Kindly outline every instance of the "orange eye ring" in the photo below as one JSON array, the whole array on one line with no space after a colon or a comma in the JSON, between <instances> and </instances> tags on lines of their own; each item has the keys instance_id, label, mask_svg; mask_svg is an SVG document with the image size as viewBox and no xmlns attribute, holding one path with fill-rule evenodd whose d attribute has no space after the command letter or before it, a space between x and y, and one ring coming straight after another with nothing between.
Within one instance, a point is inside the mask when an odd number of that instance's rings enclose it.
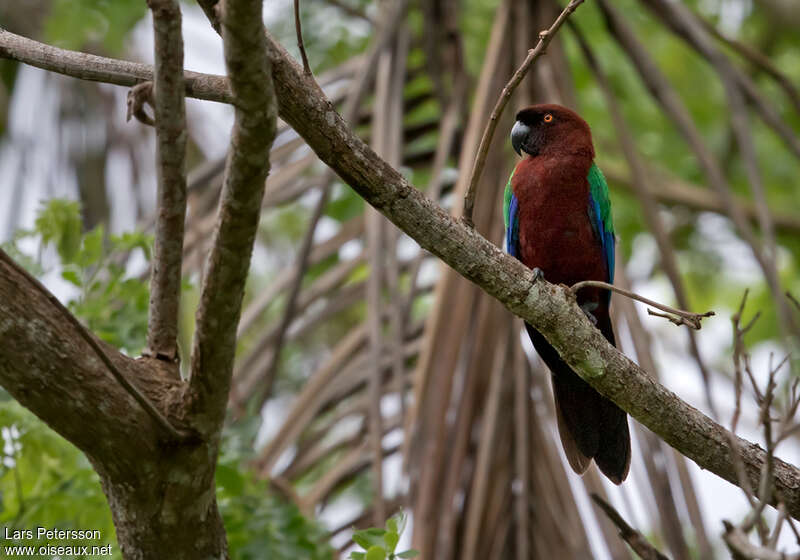
<instances>
[{"instance_id":1,"label":"orange eye ring","mask_svg":"<svg viewBox=\"0 0 800 560\"><path fill-rule=\"evenodd\" d=\"M550 113L544 115L543 120L545 123L549 123L552 122L553 118L553 117Z\"/></svg>"}]
</instances>

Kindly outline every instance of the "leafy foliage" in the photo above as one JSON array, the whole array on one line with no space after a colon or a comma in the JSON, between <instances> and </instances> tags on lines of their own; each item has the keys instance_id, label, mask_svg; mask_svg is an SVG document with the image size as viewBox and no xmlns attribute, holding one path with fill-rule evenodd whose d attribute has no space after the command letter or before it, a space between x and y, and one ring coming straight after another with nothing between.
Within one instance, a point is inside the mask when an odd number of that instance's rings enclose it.
<instances>
[{"instance_id":1,"label":"leafy foliage","mask_svg":"<svg viewBox=\"0 0 800 560\"><path fill-rule=\"evenodd\" d=\"M303 516L297 506L280 498L270 488L267 482L256 480L252 473L243 471L241 466L244 462L241 454L234 450L226 437L221 458L217 466L216 475L218 504L225 523L231 557L241 560L259 560L263 558L287 559L330 560L334 553L327 541L327 536L323 529Z\"/></svg>"},{"instance_id":2,"label":"leafy foliage","mask_svg":"<svg viewBox=\"0 0 800 560\"><path fill-rule=\"evenodd\" d=\"M404 513L400 512L386 521L385 529L377 528L368 528L363 530L355 531L352 536L352 541L362 548L364 552L358 551L350 552L350 560L385 560L408 559L418 556L419 552L413 549L400 552L395 552L398 543L405 528L407 519Z\"/></svg>"},{"instance_id":3,"label":"leafy foliage","mask_svg":"<svg viewBox=\"0 0 800 560\"><path fill-rule=\"evenodd\" d=\"M55 0L45 25L45 34L48 40L65 48L82 49L91 44L99 45L110 54L119 54L123 49L125 38L134 25L143 17L147 9L147 3L139 0Z\"/></svg>"},{"instance_id":4,"label":"leafy foliage","mask_svg":"<svg viewBox=\"0 0 800 560\"><path fill-rule=\"evenodd\" d=\"M42 249L54 246L58 258L61 277L76 288L79 295L67 303L68 308L102 339L130 354L137 354L145 344L149 295L149 285L138 278L130 275L122 264L129 253L137 250L142 251L146 261L150 258L151 237L140 233L125 233L121 235L107 235L101 225L83 234L79 203L54 198L41 208L33 230L18 232L9 247L12 257L24 254L17 245L24 239L40 240ZM40 275L45 272L40 261L33 261L30 257L21 261L34 274Z\"/></svg>"},{"instance_id":5,"label":"leafy foliage","mask_svg":"<svg viewBox=\"0 0 800 560\"><path fill-rule=\"evenodd\" d=\"M99 478L84 455L3 392L4 399L0 407L0 424L4 442L2 460L0 467L0 522L9 532L41 526L50 528L100 531L100 540L58 541L19 539L5 539L4 546L38 546L50 544L60 546L79 545L92 547L112 544L113 558L121 558L109 509L101 488ZM62 556L65 560L76 556Z\"/></svg>"}]
</instances>

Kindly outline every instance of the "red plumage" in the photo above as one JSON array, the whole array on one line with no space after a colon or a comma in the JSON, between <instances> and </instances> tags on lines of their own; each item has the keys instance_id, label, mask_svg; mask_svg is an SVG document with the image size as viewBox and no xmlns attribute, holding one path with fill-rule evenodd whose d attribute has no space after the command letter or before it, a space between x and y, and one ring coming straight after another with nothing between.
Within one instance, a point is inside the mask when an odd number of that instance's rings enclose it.
<instances>
[{"instance_id":1,"label":"red plumage","mask_svg":"<svg viewBox=\"0 0 800 560\"><path fill-rule=\"evenodd\" d=\"M594 157L590 130L586 122L573 112L557 105L537 105L521 111L517 118L525 135L511 136L528 155L518 163L511 180L511 188L517 200L518 238L518 258L530 268L540 268L548 282L570 285L583 280L609 281L612 276L599 234L590 214L590 185L587 177ZM630 460L630 443L626 414L613 403L598 393L569 367L540 333L526 325L535 348L551 371L561 440L570 464L577 473L585 472L593 458L605 475L618 485L627 476ZM616 344L609 313L609 299L606 290L587 288L578 292L578 302L609 341Z\"/></svg>"}]
</instances>

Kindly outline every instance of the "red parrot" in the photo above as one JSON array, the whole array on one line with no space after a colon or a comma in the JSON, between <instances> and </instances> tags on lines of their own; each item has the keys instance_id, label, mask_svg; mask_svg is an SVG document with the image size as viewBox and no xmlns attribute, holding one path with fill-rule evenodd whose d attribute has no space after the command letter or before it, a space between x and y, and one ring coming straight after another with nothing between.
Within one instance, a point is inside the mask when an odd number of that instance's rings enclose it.
<instances>
[{"instance_id":1,"label":"red parrot","mask_svg":"<svg viewBox=\"0 0 800 560\"><path fill-rule=\"evenodd\" d=\"M589 125L573 111L554 103L529 106L518 113L511 134L513 149L524 158L518 162L506 187L504 201L507 251L550 282L571 285L582 280L597 280L612 283L614 273L614 235L608 188L602 173L594 162L594 150ZM631 455L629 429L625 412L601 395L573 371L539 332L527 323L526 328L534 347L551 372L559 433L568 462L576 473L583 474L593 460L604 474L617 485L628 475ZM584 288L577 293L577 301L583 311L613 346L615 339L609 313L610 291L596 288Z\"/></svg>"}]
</instances>

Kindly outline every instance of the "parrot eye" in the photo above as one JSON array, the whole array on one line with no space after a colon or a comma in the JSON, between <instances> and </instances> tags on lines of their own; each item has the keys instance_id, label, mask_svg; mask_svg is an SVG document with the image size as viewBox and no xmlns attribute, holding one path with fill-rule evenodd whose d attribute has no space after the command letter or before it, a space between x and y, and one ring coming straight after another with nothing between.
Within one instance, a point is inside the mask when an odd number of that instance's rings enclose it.
<instances>
[{"instance_id":1,"label":"parrot eye","mask_svg":"<svg viewBox=\"0 0 800 560\"><path fill-rule=\"evenodd\" d=\"M550 113L544 115L543 120L546 123L550 123L553 119L553 118L552 114L548 114Z\"/></svg>"}]
</instances>

